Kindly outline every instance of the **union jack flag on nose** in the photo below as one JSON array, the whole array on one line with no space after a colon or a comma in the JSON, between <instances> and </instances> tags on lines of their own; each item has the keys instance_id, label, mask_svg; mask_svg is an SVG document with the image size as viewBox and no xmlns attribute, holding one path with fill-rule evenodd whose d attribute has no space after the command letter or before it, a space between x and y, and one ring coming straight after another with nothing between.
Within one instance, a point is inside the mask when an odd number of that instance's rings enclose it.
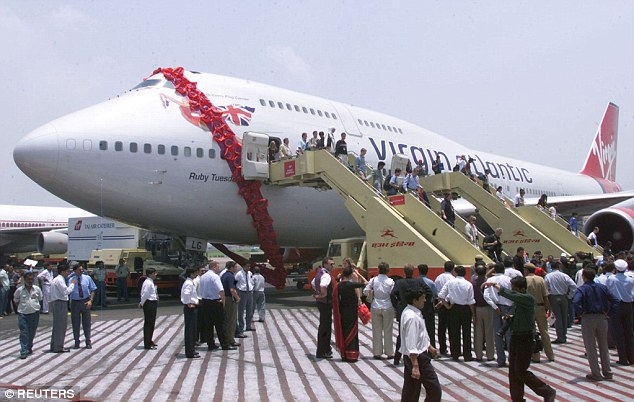
<instances>
[{"instance_id":1,"label":"union jack flag on nose","mask_svg":"<svg viewBox=\"0 0 634 402\"><path fill-rule=\"evenodd\" d=\"M218 106L218 109L220 109L225 119L237 126L249 126L250 121L255 108L246 106L236 105L228 105L226 106Z\"/></svg>"}]
</instances>

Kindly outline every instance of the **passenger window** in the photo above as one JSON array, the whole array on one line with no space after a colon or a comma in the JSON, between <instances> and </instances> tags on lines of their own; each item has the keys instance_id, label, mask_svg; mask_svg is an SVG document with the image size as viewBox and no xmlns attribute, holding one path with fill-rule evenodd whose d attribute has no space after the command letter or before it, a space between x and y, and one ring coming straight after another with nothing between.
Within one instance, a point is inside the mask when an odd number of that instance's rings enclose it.
<instances>
[{"instance_id":1,"label":"passenger window","mask_svg":"<svg viewBox=\"0 0 634 402\"><path fill-rule=\"evenodd\" d=\"M192 154L191 149L190 147L184 147L184 156L187 157L191 157Z\"/></svg>"},{"instance_id":2,"label":"passenger window","mask_svg":"<svg viewBox=\"0 0 634 402\"><path fill-rule=\"evenodd\" d=\"M211 159L215 159L215 149L209 149L209 158Z\"/></svg>"},{"instance_id":3,"label":"passenger window","mask_svg":"<svg viewBox=\"0 0 634 402\"><path fill-rule=\"evenodd\" d=\"M197 148L196 151L196 155L198 158L202 158L204 155L204 150L201 148Z\"/></svg>"},{"instance_id":4,"label":"passenger window","mask_svg":"<svg viewBox=\"0 0 634 402\"><path fill-rule=\"evenodd\" d=\"M284 106L282 102L278 102L278 106L280 109L284 109Z\"/></svg>"},{"instance_id":5,"label":"passenger window","mask_svg":"<svg viewBox=\"0 0 634 402\"><path fill-rule=\"evenodd\" d=\"M363 124L361 119L358 119L358 122L361 126Z\"/></svg>"},{"instance_id":6,"label":"passenger window","mask_svg":"<svg viewBox=\"0 0 634 402\"><path fill-rule=\"evenodd\" d=\"M145 145L144 143L144 153L149 154L152 152L152 148L151 144L146 143Z\"/></svg>"},{"instance_id":7,"label":"passenger window","mask_svg":"<svg viewBox=\"0 0 634 402\"><path fill-rule=\"evenodd\" d=\"M136 153L138 150L138 144L135 142L131 142L129 146L129 149L131 153Z\"/></svg>"},{"instance_id":8,"label":"passenger window","mask_svg":"<svg viewBox=\"0 0 634 402\"><path fill-rule=\"evenodd\" d=\"M123 147L123 145L121 141L116 141L115 144L115 151L122 151Z\"/></svg>"},{"instance_id":9,"label":"passenger window","mask_svg":"<svg viewBox=\"0 0 634 402\"><path fill-rule=\"evenodd\" d=\"M370 122L371 127L374 128L375 128L374 123L372 122Z\"/></svg>"},{"instance_id":10,"label":"passenger window","mask_svg":"<svg viewBox=\"0 0 634 402\"><path fill-rule=\"evenodd\" d=\"M178 156L179 152L178 146L171 146L171 155L174 156Z\"/></svg>"},{"instance_id":11,"label":"passenger window","mask_svg":"<svg viewBox=\"0 0 634 402\"><path fill-rule=\"evenodd\" d=\"M292 108L290 104L288 103L286 103L286 108L290 111L292 111Z\"/></svg>"},{"instance_id":12,"label":"passenger window","mask_svg":"<svg viewBox=\"0 0 634 402\"><path fill-rule=\"evenodd\" d=\"M317 110L317 114L321 117L323 117L322 111L321 110Z\"/></svg>"},{"instance_id":13,"label":"passenger window","mask_svg":"<svg viewBox=\"0 0 634 402\"><path fill-rule=\"evenodd\" d=\"M300 109L298 105L294 105L294 108L296 112L300 112Z\"/></svg>"},{"instance_id":14,"label":"passenger window","mask_svg":"<svg viewBox=\"0 0 634 402\"><path fill-rule=\"evenodd\" d=\"M330 118L330 113L326 111L324 112L326 117L329 118Z\"/></svg>"},{"instance_id":15,"label":"passenger window","mask_svg":"<svg viewBox=\"0 0 634 402\"><path fill-rule=\"evenodd\" d=\"M302 107L302 111L305 113L308 113L308 111L306 107Z\"/></svg>"},{"instance_id":16,"label":"passenger window","mask_svg":"<svg viewBox=\"0 0 634 402\"><path fill-rule=\"evenodd\" d=\"M87 139L83 141L83 149L86 151L90 151L92 148L92 141Z\"/></svg>"},{"instance_id":17,"label":"passenger window","mask_svg":"<svg viewBox=\"0 0 634 402\"><path fill-rule=\"evenodd\" d=\"M164 155L165 153L165 145L161 144L160 143L157 147L157 151L159 155Z\"/></svg>"},{"instance_id":18,"label":"passenger window","mask_svg":"<svg viewBox=\"0 0 634 402\"><path fill-rule=\"evenodd\" d=\"M273 107L274 109L275 105L274 101L270 100L269 99L269 103L270 107Z\"/></svg>"},{"instance_id":19,"label":"passenger window","mask_svg":"<svg viewBox=\"0 0 634 402\"><path fill-rule=\"evenodd\" d=\"M99 143L99 149L103 151L106 151L108 148L108 142L104 140L101 140Z\"/></svg>"},{"instance_id":20,"label":"passenger window","mask_svg":"<svg viewBox=\"0 0 634 402\"><path fill-rule=\"evenodd\" d=\"M313 115L315 115L315 110L312 108L310 108L310 113Z\"/></svg>"},{"instance_id":21,"label":"passenger window","mask_svg":"<svg viewBox=\"0 0 634 402\"><path fill-rule=\"evenodd\" d=\"M386 126L384 124L380 125L382 126L383 130L387 130Z\"/></svg>"},{"instance_id":22,"label":"passenger window","mask_svg":"<svg viewBox=\"0 0 634 402\"><path fill-rule=\"evenodd\" d=\"M336 114L333 113L332 115L333 119L335 119L336 121L337 117Z\"/></svg>"},{"instance_id":23,"label":"passenger window","mask_svg":"<svg viewBox=\"0 0 634 402\"><path fill-rule=\"evenodd\" d=\"M264 99L260 99L260 102L262 106L266 106L266 103Z\"/></svg>"},{"instance_id":24,"label":"passenger window","mask_svg":"<svg viewBox=\"0 0 634 402\"><path fill-rule=\"evenodd\" d=\"M388 131L392 132L392 130L391 126L388 125L388 127L387 125Z\"/></svg>"}]
</instances>

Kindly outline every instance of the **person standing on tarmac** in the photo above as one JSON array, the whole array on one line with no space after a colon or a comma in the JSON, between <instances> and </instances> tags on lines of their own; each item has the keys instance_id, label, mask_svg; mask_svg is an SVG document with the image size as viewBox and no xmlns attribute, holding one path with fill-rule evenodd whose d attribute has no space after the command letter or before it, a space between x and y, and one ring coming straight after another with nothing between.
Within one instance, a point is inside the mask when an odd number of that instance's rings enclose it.
<instances>
[{"instance_id":1,"label":"person standing on tarmac","mask_svg":"<svg viewBox=\"0 0 634 402\"><path fill-rule=\"evenodd\" d=\"M130 272L129 267L125 263L125 259L120 259L118 264L115 269L117 290L117 301L121 301L122 297L126 302L128 299L127 278Z\"/></svg>"},{"instance_id":2,"label":"person standing on tarmac","mask_svg":"<svg viewBox=\"0 0 634 402\"><path fill-rule=\"evenodd\" d=\"M524 401L524 386L526 385L538 395L544 398L544 402L551 402L555 400L556 390L539 379L529 370L534 343L535 313L535 301L532 295L527 292L527 281L522 275L511 279L512 290L509 290L497 283L491 282L485 282L484 287L494 287L498 290L500 295L514 302L516 308L513 320L510 328L512 332L509 353L509 381L510 393L512 401Z\"/></svg>"},{"instance_id":3,"label":"person standing on tarmac","mask_svg":"<svg viewBox=\"0 0 634 402\"><path fill-rule=\"evenodd\" d=\"M144 343L144 349L149 350L156 350L157 345L153 340L157 311L158 297L157 288L154 282L157 275L156 269L150 267L146 271L147 279L143 282L140 297L139 307L143 309L144 317L143 335Z\"/></svg>"},{"instance_id":4,"label":"person standing on tarmac","mask_svg":"<svg viewBox=\"0 0 634 402\"><path fill-rule=\"evenodd\" d=\"M317 339L317 345L316 358L320 359L324 358L329 359L333 357L331 344L332 328L332 319L333 309L332 304L333 282L330 273L333 267L334 261L327 257L323 259L322 264L312 282L312 286L314 291L313 296L316 300L319 311L319 323Z\"/></svg>"}]
</instances>

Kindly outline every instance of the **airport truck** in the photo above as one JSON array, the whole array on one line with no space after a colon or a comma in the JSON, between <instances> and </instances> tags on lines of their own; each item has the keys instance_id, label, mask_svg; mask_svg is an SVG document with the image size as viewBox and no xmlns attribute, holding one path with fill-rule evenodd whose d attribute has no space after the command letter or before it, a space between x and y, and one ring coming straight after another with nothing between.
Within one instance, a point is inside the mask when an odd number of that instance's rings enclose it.
<instances>
[{"instance_id":1,"label":"airport truck","mask_svg":"<svg viewBox=\"0 0 634 402\"><path fill-rule=\"evenodd\" d=\"M89 270L94 268L97 261L103 261L106 269L106 285L107 289L116 289L116 276L115 269L118 264L120 259L124 259L130 270L127 282L128 292L140 293L140 289L143 282L146 278L146 270L151 267L157 270L157 275L155 282L159 293L168 293L177 297L180 293L183 269L170 264L153 260L150 252L144 249L122 249L108 249L92 250L88 264Z\"/></svg>"}]
</instances>

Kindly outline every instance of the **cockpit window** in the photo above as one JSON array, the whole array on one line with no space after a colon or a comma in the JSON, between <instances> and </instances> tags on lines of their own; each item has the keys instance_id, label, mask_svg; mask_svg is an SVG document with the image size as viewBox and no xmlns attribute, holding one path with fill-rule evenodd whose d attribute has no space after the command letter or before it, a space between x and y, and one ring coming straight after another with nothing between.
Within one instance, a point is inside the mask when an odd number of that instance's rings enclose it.
<instances>
[{"instance_id":1,"label":"cockpit window","mask_svg":"<svg viewBox=\"0 0 634 402\"><path fill-rule=\"evenodd\" d=\"M154 87L159 85L163 80L161 79L148 79L143 81L133 88L131 89L133 90L142 89L140 88Z\"/></svg>"}]
</instances>

